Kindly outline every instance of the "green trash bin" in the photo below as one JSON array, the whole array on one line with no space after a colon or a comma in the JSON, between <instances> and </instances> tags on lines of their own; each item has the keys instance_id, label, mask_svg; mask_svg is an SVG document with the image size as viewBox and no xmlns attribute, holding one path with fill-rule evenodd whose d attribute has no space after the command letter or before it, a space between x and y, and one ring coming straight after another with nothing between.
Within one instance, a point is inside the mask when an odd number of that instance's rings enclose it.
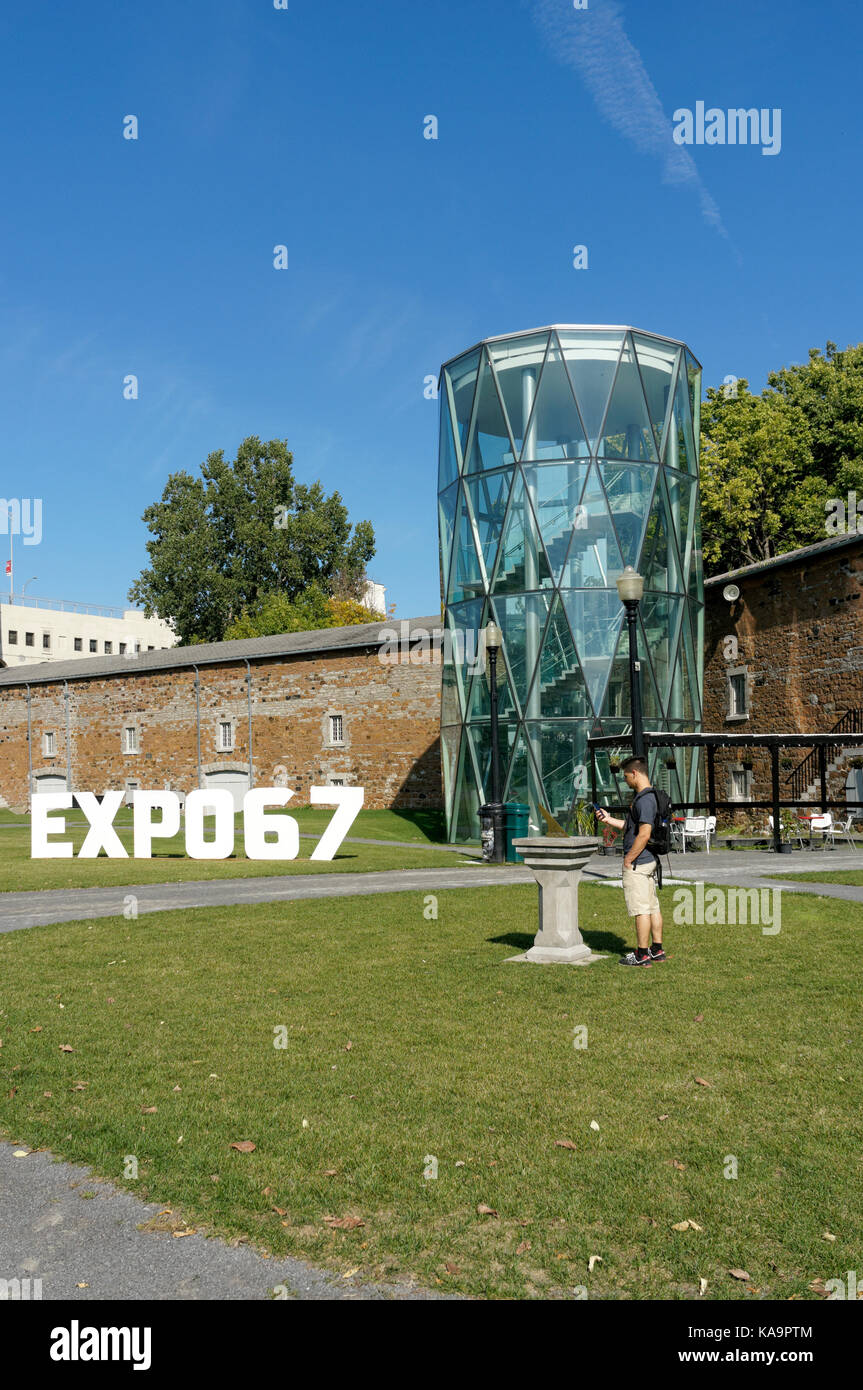
<instances>
[{"instance_id":1,"label":"green trash bin","mask_svg":"<svg viewBox=\"0 0 863 1390\"><path fill-rule=\"evenodd\" d=\"M529 805L521 803L505 803L504 812L505 858L507 863L523 863L522 857L513 849L513 840L527 837L529 833Z\"/></svg>"}]
</instances>

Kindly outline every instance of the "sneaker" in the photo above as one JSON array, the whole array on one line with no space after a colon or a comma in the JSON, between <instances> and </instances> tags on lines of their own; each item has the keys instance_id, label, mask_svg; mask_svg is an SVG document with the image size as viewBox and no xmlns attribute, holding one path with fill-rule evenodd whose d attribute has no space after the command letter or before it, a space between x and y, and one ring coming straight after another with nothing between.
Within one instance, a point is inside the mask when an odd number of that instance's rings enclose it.
<instances>
[{"instance_id":1,"label":"sneaker","mask_svg":"<svg viewBox=\"0 0 863 1390\"><path fill-rule=\"evenodd\" d=\"M650 947L650 955L651 961L666 961L668 958L661 945L656 949Z\"/></svg>"},{"instance_id":2,"label":"sneaker","mask_svg":"<svg viewBox=\"0 0 863 1390\"><path fill-rule=\"evenodd\" d=\"M649 955L642 958L637 957L635 950L620 958L618 963L622 965L629 966L650 967L651 963L651 959Z\"/></svg>"}]
</instances>

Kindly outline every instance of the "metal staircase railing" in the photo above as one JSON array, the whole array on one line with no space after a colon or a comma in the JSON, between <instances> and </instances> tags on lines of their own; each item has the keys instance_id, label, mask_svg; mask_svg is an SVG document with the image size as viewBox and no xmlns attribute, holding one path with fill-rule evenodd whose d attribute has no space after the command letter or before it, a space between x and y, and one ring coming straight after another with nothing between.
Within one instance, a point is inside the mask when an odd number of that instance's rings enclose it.
<instances>
[{"instance_id":1,"label":"metal staircase railing","mask_svg":"<svg viewBox=\"0 0 863 1390\"><path fill-rule=\"evenodd\" d=\"M786 782L790 784L792 801L802 799L803 792L816 783L819 773L819 750L814 748L787 777ZM853 709L847 711L829 732L833 734L851 733L856 734L863 732L863 709ZM832 761L841 746L841 738L827 743L824 755L826 763Z\"/></svg>"}]
</instances>

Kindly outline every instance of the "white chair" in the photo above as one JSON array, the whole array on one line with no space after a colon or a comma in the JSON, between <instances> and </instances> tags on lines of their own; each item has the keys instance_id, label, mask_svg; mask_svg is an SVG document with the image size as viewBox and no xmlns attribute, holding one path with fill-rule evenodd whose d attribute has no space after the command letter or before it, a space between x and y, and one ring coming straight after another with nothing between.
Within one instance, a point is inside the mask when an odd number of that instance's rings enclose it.
<instances>
[{"instance_id":1,"label":"white chair","mask_svg":"<svg viewBox=\"0 0 863 1390\"><path fill-rule=\"evenodd\" d=\"M841 820L834 823L834 834L839 834L844 838L852 849L856 848L852 833L854 818L853 814L849 814L844 821Z\"/></svg>"},{"instance_id":2,"label":"white chair","mask_svg":"<svg viewBox=\"0 0 863 1390\"><path fill-rule=\"evenodd\" d=\"M826 848L829 839L832 848L835 848L835 833L832 812L828 812L820 816L813 817L810 823L811 830L813 834L819 834L823 837L822 842L822 848Z\"/></svg>"},{"instance_id":3,"label":"white chair","mask_svg":"<svg viewBox=\"0 0 863 1390\"><path fill-rule=\"evenodd\" d=\"M707 853L710 854L710 836L715 833L717 821L716 816L706 817L686 817L680 830L684 854L686 852L686 839L704 839Z\"/></svg>"}]
</instances>

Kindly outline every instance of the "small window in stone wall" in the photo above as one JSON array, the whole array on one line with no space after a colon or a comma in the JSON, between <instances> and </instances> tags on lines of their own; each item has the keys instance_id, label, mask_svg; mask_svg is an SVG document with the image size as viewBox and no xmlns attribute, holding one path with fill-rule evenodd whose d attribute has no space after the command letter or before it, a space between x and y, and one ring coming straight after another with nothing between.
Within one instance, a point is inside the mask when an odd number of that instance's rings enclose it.
<instances>
[{"instance_id":1,"label":"small window in stone wall","mask_svg":"<svg viewBox=\"0 0 863 1390\"><path fill-rule=\"evenodd\" d=\"M728 713L727 717L731 719L748 717L749 711L747 672L743 670L729 673L728 680Z\"/></svg>"},{"instance_id":2,"label":"small window in stone wall","mask_svg":"<svg viewBox=\"0 0 863 1390\"><path fill-rule=\"evenodd\" d=\"M340 744L344 742L343 720L343 715L330 715L330 742L336 744Z\"/></svg>"},{"instance_id":3,"label":"small window in stone wall","mask_svg":"<svg viewBox=\"0 0 863 1390\"><path fill-rule=\"evenodd\" d=\"M56 734L52 731L48 731L43 734L42 741L42 748L43 756L50 759L56 755Z\"/></svg>"},{"instance_id":4,"label":"small window in stone wall","mask_svg":"<svg viewBox=\"0 0 863 1390\"><path fill-rule=\"evenodd\" d=\"M137 754L140 750L138 730L136 726L126 726L123 731L123 754Z\"/></svg>"},{"instance_id":5,"label":"small window in stone wall","mask_svg":"<svg viewBox=\"0 0 863 1390\"><path fill-rule=\"evenodd\" d=\"M219 725L218 740L218 747L220 751L231 751L234 747L234 733L233 724L229 721L220 721Z\"/></svg>"},{"instance_id":6,"label":"small window in stone wall","mask_svg":"<svg viewBox=\"0 0 863 1390\"><path fill-rule=\"evenodd\" d=\"M740 767L730 769L730 801L736 801L745 802L751 799L752 771Z\"/></svg>"},{"instance_id":7,"label":"small window in stone wall","mask_svg":"<svg viewBox=\"0 0 863 1390\"><path fill-rule=\"evenodd\" d=\"M345 782L343 778L339 778L331 777L329 780L329 785L337 787L340 786L344 786Z\"/></svg>"}]
</instances>

